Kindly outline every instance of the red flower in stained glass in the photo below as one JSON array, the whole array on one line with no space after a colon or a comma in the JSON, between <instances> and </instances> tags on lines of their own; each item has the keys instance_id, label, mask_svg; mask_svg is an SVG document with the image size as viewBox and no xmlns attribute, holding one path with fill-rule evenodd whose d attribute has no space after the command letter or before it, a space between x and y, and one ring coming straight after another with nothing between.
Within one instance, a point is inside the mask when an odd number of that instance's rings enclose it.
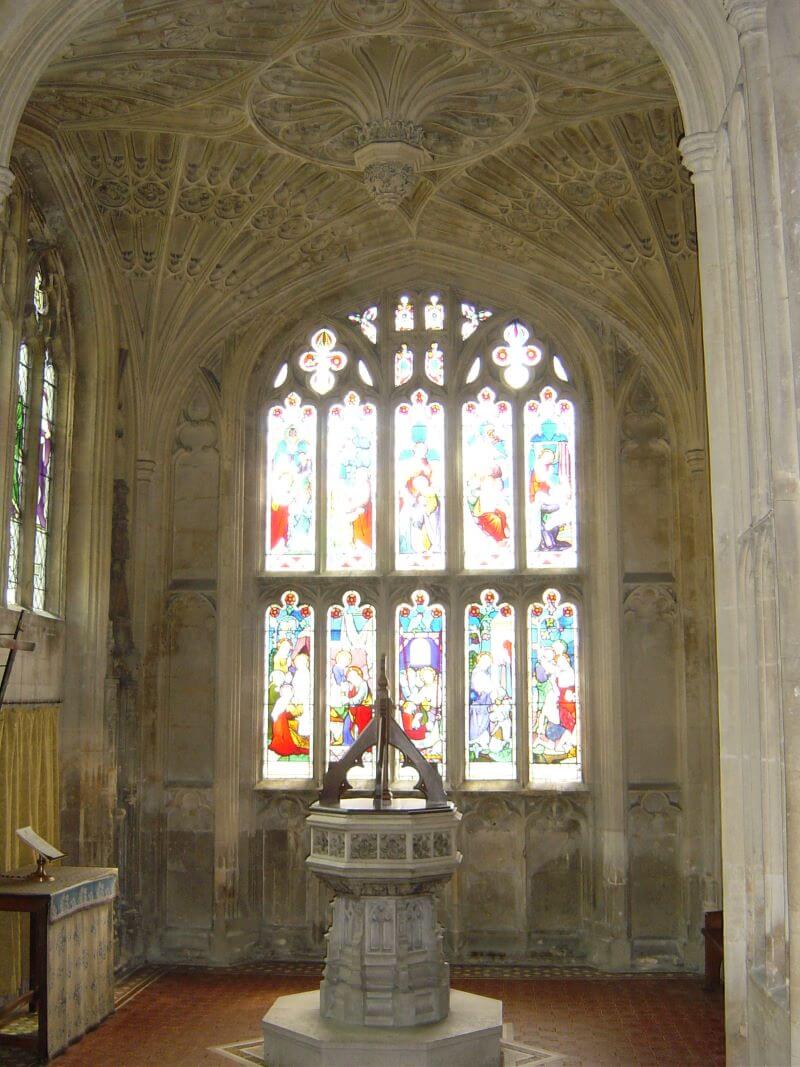
<instances>
[{"instance_id":1,"label":"red flower in stained glass","mask_svg":"<svg viewBox=\"0 0 800 1067\"><path fill-rule=\"evenodd\" d=\"M407 618L410 614L410 610L407 606L402 606L399 613L401 617Z\"/></svg>"},{"instance_id":2,"label":"red flower in stained glass","mask_svg":"<svg viewBox=\"0 0 800 1067\"><path fill-rule=\"evenodd\" d=\"M306 605L301 605L300 610L301 616L304 618L308 618L311 612L310 606Z\"/></svg>"},{"instance_id":3,"label":"red flower in stained glass","mask_svg":"<svg viewBox=\"0 0 800 1067\"><path fill-rule=\"evenodd\" d=\"M442 615L442 610L439 608L434 608L432 611L433 617L439 619Z\"/></svg>"},{"instance_id":4,"label":"red flower in stained glass","mask_svg":"<svg viewBox=\"0 0 800 1067\"><path fill-rule=\"evenodd\" d=\"M500 607L500 614L505 617L509 617L512 612L510 605L506 604L502 604Z\"/></svg>"},{"instance_id":5,"label":"red flower in stained glass","mask_svg":"<svg viewBox=\"0 0 800 1067\"><path fill-rule=\"evenodd\" d=\"M533 614L538 617L542 615L544 610L542 604L535 604L533 607Z\"/></svg>"},{"instance_id":6,"label":"red flower in stained glass","mask_svg":"<svg viewBox=\"0 0 800 1067\"><path fill-rule=\"evenodd\" d=\"M507 402L501 401L497 405L497 409L498 413L505 414L509 410Z\"/></svg>"},{"instance_id":7,"label":"red flower in stained glass","mask_svg":"<svg viewBox=\"0 0 800 1067\"><path fill-rule=\"evenodd\" d=\"M399 405L399 409L400 414L404 415L408 415L410 412L410 406L404 403Z\"/></svg>"},{"instance_id":8,"label":"red flower in stained glass","mask_svg":"<svg viewBox=\"0 0 800 1067\"><path fill-rule=\"evenodd\" d=\"M568 605L563 608L563 615L568 618L573 616L574 612L571 606Z\"/></svg>"},{"instance_id":9,"label":"red flower in stained glass","mask_svg":"<svg viewBox=\"0 0 800 1067\"><path fill-rule=\"evenodd\" d=\"M352 607L356 605L358 601L358 598L356 594L347 594L345 602L348 606Z\"/></svg>"},{"instance_id":10,"label":"red flower in stained glass","mask_svg":"<svg viewBox=\"0 0 800 1067\"><path fill-rule=\"evenodd\" d=\"M280 607L277 605L271 605L269 609L269 613L272 618L276 618L280 613Z\"/></svg>"},{"instance_id":11,"label":"red flower in stained glass","mask_svg":"<svg viewBox=\"0 0 800 1067\"><path fill-rule=\"evenodd\" d=\"M337 606L335 606L330 609L330 616L336 619L340 618L342 614L342 609Z\"/></svg>"},{"instance_id":12,"label":"red flower in stained glass","mask_svg":"<svg viewBox=\"0 0 800 1067\"><path fill-rule=\"evenodd\" d=\"M370 606L365 606L362 610L362 614L363 618L368 620L373 617L373 610Z\"/></svg>"},{"instance_id":13,"label":"red flower in stained glass","mask_svg":"<svg viewBox=\"0 0 800 1067\"><path fill-rule=\"evenodd\" d=\"M475 618L479 618L481 614L480 606L474 604L469 607L469 613L470 617Z\"/></svg>"},{"instance_id":14,"label":"red flower in stained glass","mask_svg":"<svg viewBox=\"0 0 800 1067\"><path fill-rule=\"evenodd\" d=\"M294 606L297 600L296 594L292 593L286 593L283 599L286 606Z\"/></svg>"}]
</instances>

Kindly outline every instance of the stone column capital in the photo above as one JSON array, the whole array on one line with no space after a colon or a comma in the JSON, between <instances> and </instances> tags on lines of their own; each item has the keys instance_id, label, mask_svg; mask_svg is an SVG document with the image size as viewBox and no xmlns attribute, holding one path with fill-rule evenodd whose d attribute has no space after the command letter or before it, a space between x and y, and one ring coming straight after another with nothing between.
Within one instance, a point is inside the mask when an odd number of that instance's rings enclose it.
<instances>
[{"instance_id":1,"label":"stone column capital","mask_svg":"<svg viewBox=\"0 0 800 1067\"><path fill-rule=\"evenodd\" d=\"M15 177L10 168L4 165L0 165L0 211L4 206L6 201L11 191Z\"/></svg>"},{"instance_id":2,"label":"stone column capital","mask_svg":"<svg viewBox=\"0 0 800 1067\"><path fill-rule=\"evenodd\" d=\"M693 181L702 173L710 172L713 166L718 151L720 138L719 131L699 132L682 137L679 145L684 165L693 176Z\"/></svg>"},{"instance_id":3,"label":"stone column capital","mask_svg":"<svg viewBox=\"0 0 800 1067\"><path fill-rule=\"evenodd\" d=\"M744 38L754 33L766 31L766 0L725 0L724 5L726 18L736 30L740 38Z\"/></svg>"}]
</instances>

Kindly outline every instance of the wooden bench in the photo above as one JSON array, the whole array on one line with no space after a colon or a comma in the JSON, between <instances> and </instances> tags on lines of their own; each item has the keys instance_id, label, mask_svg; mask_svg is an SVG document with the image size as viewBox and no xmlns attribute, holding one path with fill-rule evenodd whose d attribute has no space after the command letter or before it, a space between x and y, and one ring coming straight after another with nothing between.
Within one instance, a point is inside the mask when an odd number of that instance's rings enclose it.
<instances>
[{"instance_id":1,"label":"wooden bench","mask_svg":"<svg viewBox=\"0 0 800 1067\"><path fill-rule=\"evenodd\" d=\"M721 970L723 962L724 947L723 932L723 911L706 911L704 918L704 924L702 931L705 943L705 978L704 989L713 990L719 987L721 983Z\"/></svg>"}]
</instances>

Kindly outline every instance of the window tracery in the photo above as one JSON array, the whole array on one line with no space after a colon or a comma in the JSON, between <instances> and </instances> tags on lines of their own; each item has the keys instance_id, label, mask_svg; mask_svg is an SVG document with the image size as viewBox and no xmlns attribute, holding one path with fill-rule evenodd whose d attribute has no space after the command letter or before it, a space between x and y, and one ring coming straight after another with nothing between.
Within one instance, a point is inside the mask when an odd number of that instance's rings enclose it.
<instances>
[{"instance_id":1,"label":"window tracery","mask_svg":"<svg viewBox=\"0 0 800 1067\"><path fill-rule=\"evenodd\" d=\"M266 523L265 565L266 618L263 777L269 781L318 777L328 761L340 758L373 715L379 653L386 652L398 719L406 733L443 775L468 782L514 782L542 786L580 780L582 761L578 631L576 394L563 359L534 337L528 324L443 292L407 290L345 317L351 325L341 333L335 317L318 325L306 347L287 354L273 383L265 419ZM376 325L388 305L388 327L379 342ZM360 777L371 776L371 754L366 755ZM398 762L394 774L401 783L410 773ZM314 667L316 646L325 649L322 661ZM432 375L431 351L440 360ZM426 354L419 365L413 350Z\"/></svg>"}]
</instances>

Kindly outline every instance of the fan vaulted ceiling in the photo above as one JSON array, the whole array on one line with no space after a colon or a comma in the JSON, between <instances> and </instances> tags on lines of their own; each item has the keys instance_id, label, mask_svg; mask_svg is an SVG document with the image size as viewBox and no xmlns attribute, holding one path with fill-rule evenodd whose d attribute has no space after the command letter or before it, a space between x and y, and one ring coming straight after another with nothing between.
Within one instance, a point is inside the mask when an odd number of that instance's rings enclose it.
<instances>
[{"instance_id":1,"label":"fan vaulted ceiling","mask_svg":"<svg viewBox=\"0 0 800 1067\"><path fill-rule=\"evenodd\" d=\"M141 359L152 364L179 346L218 336L280 304L290 290L328 272L358 278L358 265L398 248L420 248L458 262L494 260L589 313L609 310L654 343L684 354L696 341L696 275L693 197L676 149L681 132L677 103L665 69L649 43L609 0L114 0L84 28L40 82L29 103L24 123L55 140L59 157L81 187L117 281L129 332L140 337ZM389 210L375 203L354 160L360 129L381 119L413 122L428 160L410 197Z\"/></svg>"}]
</instances>

